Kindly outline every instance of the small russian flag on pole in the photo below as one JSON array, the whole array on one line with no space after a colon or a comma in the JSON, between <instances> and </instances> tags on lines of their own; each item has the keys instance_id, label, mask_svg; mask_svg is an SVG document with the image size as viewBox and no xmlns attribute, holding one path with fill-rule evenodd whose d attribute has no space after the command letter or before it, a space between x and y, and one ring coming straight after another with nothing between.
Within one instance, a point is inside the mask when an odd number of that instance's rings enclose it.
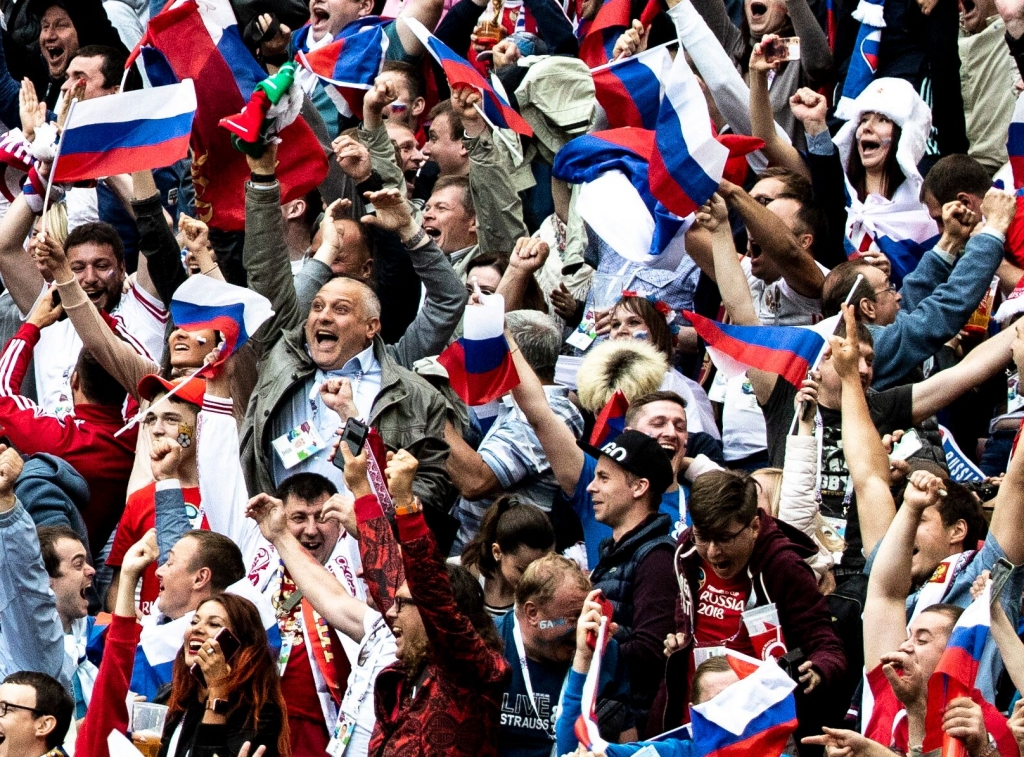
<instances>
[{"instance_id":1,"label":"small russian flag on pole","mask_svg":"<svg viewBox=\"0 0 1024 757\"><path fill-rule=\"evenodd\" d=\"M81 181L166 166L187 156L197 101L192 79L186 79L181 83L73 102L63 131L53 171L53 181L60 183Z\"/></svg>"},{"instance_id":2,"label":"small russian flag on pole","mask_svg":"<svg viewBox=\"0 0 1024 757\"><path fill-rule=\"evenodd\" d=\"M264 322L274 315L270 301L254 291L202 275L191 277L177 288L173 296L170 307L172 319L177 327L190 331L209 329L219 331L223 335L224 343L218 359L210 365L214 367L226 361L228 357L242 347Z\"/></svg>"},{"instance_id":3,"label":"small russian flag on pole","mask_svg":"<svg viewBox=\"0 0 1024 757\"><path fill-rule=\"evenodd\" d=\"M519 384L520 379L514 365L504 333L504 298L499 295L482 295L482 305L467 305L464 323L464 336L451 345L438 357L438 362L448 371L450 386L466 404L472 407L484 405L498 399Z\"/></svg>"}]
</instances>

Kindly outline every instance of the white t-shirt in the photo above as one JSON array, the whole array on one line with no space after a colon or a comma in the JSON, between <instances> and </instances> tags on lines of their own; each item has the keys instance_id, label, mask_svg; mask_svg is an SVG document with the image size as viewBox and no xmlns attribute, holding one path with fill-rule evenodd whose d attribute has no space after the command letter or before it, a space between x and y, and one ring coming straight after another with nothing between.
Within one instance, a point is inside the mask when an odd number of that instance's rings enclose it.
<instances>
[{"instance_id":1,"label":"white t-shirt","mask_svg":"<svg viewBox=\"0 0 1024 757\"><path fill-rule=\"evenodd\" d=\"M745 374L727 380L724 372L718 371L709 394L710 401L723 403L722 427L723 456L726 461L736 461L767 449L766 428L763 412L758 404L752 387Z\"/></svg>"},{"instance_id":2,"label":"white t-shirt","mask_svg":"<svg viewBox=\"0 0 1024 757\"><path fill-rule=\"evenodd\" d=\"M70 320L63 320L42 330L40 340L34 351L34 365L38 403L47 412L62 415L72 410L70 379L83 344ZM118 326L118 334L141 355L160 364L165 346L165 328L167 312L162 303L136 284L132 284L128 292L122 295L118 304L110 314ZM45 285L39 296L47 291Z\"/></svg>"},{"instance_id":3,"label":"white t-shirt","mask_svg":"<svg viewBox=\"0 0 1024 757\"><path fill-rule=\"evenodd\" d=\"M809 325L821 320L821 300L806 297L794 291L783 278L769 284L753 275L749 257L745 257L740 261L751 292L755 310L759 319L763 325ZM816 263L823 274L828 274L829 270Z\"/></svg>"}]
</instances>

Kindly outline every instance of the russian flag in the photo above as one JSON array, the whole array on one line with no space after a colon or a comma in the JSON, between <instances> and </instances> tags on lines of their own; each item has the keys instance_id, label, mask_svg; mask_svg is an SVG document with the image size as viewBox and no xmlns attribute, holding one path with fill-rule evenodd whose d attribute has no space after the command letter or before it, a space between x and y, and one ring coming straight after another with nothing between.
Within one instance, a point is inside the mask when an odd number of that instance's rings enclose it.
<instances>
[{"instance_id":1,"label":"russian flag","mask_svg":"<svg viewBox=\"0 0 1024 757\"><path fill-rule=\"evenodd\" d=\"M470 87L479 91L482 96L482 113L494 128L510 129L524 136L533 136L532 128L470 63L458 55L434 36L419 22L412 18L403 18L404 22L413 32L431 55L442 67L452 89L461 86Z\"/></svg>"},{"instance_id":2,"label":"russian flag","mask_svg":"<svg viewBox=\"0 0 1024 757\"><path fill-rule=\"evenodd\" d=\"M448 371L450 386L469 407L484 405L498 399L519 384L519 377L512 360L507 341L504 335L504 298L499 295L486 295L481 297L483 304L467 306L464 322L464 336L449 346L438 357L438 362Z\"/></svg>"},{"instance_id":3,"label":"russian flag","mask_svg":"<svg viewBox=\"0 0 1024 757\"><path fill-rule=\"evenodd\" d=\"M649 178L649 161L655 149L653 131L625 127L580 136L567 143L555 156L553 171L555 177L569 183L582 185L577 202L577 211L590 228L621 256L644 265L675 270L685 253L684 234L693 220L681 218L670 212L652 193Z\"/></svg>"},{"instance_id":4,"label":"russian flag","mask_svg":"<svg viewBox=\"0 0 1024 757\"><path fill-rule=\"evenodd\" d=\"M189 277L175 292L170 303L171 317L177 327L189 331L212 329L221 332L225 341L216 364L220 364L245 344L248 340L274 313L269 300L256 292L202 275Z\"/></svg>"},{"instance_id":5,"label":"russian flag","mask_svg":"<svg viewBox=\"0 0 1024 757\"><path fill-rule=\"evenodd\" d=\"M146 33L127 63L131 66L140 55L145 75L151 80L165 81L171 76L180 81L191 78L195 84L197 106L191 141L197 213L201 219L213 228L229 231L242 231L245 221L244 188L250 172L244 155L232 146L231 133L219 126L220 119L237 115L252 97L256 85L268 77L244 44L229 0L172 0L165 9L150 20ZM281 184L283 203L303 196L319 185L326 176L328 167L326 154L311 129L300 117L280 132L277 174Z\"/></svg>"},{"instance_id":6,"label":"russian flag","mask_svg":"<svg viewBox=\"0 0 1024 757\"><path fill-rule=\"evenodd\" d=\"M1018 100L1008 129L1007 150L1014 180L1014 189L1019 190L1024 189L1024 101Z\"/></svg>"},{"instance_id":7,"label":"russian flag","mask_svg":"<svg viewBox=\"0 0 1024 757\"><path fill-rule=\"evenodd\" d=\"M691 707L691 721L693 740L705 757L745 757L752 754L761 757L779 757L797 726L795 701L792 693L797 684L774 662L762 662L729 650L726 655L731 666L740 679L706 702Z\"/></svg>"},{"instance_id":8,"label":"russian flag","mask_svg":"<svg viewBox=\"0 0 1024 757\"><path fill-rule=\"evenodd\" d=\"M651 130L656 128L663 87L662 82L666 80L672 65L672 59L666 46L660 46L592 71L597 99L605 111L611 129L629 126Z\"/></svg>"},{"instance_id":9,"label":"russian flag","mask_svg":"<svg viewBox=\"0 0 1024 757\"><path fill-rule=\"evenodd\" d=\"M991 582L987 582L981 595L968 606L956 623L936 668L928 682L928 700L923 751L930 751L941 747L944 757L954 754L967 755L963 744L946 736L942 728L943 714L949 702L957 697L970 697L974 687L983 650L990 635L991 617Z\"/></svg>"},{"instance_id":10,"label":"russian flag","mask_svg":"<svg viewBox=\"0 0 1024 757\"><path fill-rule=\"evenodd\" d=\"M130 688L132 692L146 697L148 701L153 701L162 688L172 682L174 661L183 644L185 632L191 624L193 613L189 613L163 624L157 624L155 617L147 618L143 625L135 657ZM272 649L276 652L281 646L281 637L275 611L270 603L246 577L228 587L225 591L245 598L252 602L258 610Z\"/></svg>"},{"instance_id":11,"label":"russian flag","mask_svg":"<svg viewBox=\"0 0 1024 757\"><path fill-rule=\"evenodd\" d=\"M299 51L295 59L304 67L320 78L326 84L325 90L343 115L361 118L363 93L371 88L382 67L388 45L388 36L383 32L387 21L376 16L368 16L349 23L330 44L309 52Z\"/></svg>"},{"instance_id":12,"label":"russian flag","mask_svg":"<svg viewBox=\"0 0 1024 757\"><path fill-rule=\"evenodd\" d=\"M690 69L684 55L678 54L674 60L669 77L665 83L665 95L661 103L655 135L655 146L650 159L650 184L652 193L666 208L677 216L684 217L694 212L707 202L718 189L730 151L714 138L706 101L697 79Z\"/></svg>"},{"instance_id":13,"label":"russian flag","mask_svg":"<svg viewBox=\"0 0 1024 757\"><path fill-rule=\"evenodd\" d=\"M580 44L578 57L586 63L588 67L595 68L611 61L615 43L618 37L631 26L631 0L606 0L598 12L592 23L580 26L584 34ZM647 28L661 10L658 0L648 0L639 20Z\"/></svg>"},{"instance_id":14,"label":"russian flag","mask_svg":"<svg viewBox=\"0 0 1024 757\"><path fill-rule=\"evenodd\" d=\"M187 79L179 84L121 93L75 102L65 123L55 164L53 180L60 183L81 181L166 166L187 156L193 121L197 106L195 89L192 81Z\"/></svg>"},{"instance_id":15,"label":"russian flag","mask_svg":"<svg viewBox=\"0 0 1024 757\"><path fill-rule=\"evenodd\" d=\"M688 319L705 342L713 362L730 377L743 374L749 367L777 374L791 384L799 388L826 345L826 338L815 329L796 326L743 326L724 324L684 310L682 315Z\"/></svg>"},{"instance_id":16,"label":"russian flag","mask_svg":"<svg viewBox=\"0 0 1024 757\"><path fill-rule=\"evenodd\" d=\"M853 114L851 109L853 102L868 86L873 80L878 67L878 57L883 29L886 25L884 19L884 0L859 0L857 7L851 15L860 25L840 98L836 106L836 116L847 121Z\"/></svg>"},{"instance_id":17,"label":"russian flag","mask_svg":"<svg viewBox=\"0 0 1024 757\"><path fill-rule=\"evenodd\" d=\"M597 417L590 439L590 445L601 449L605 443L625 430L625 414L629 406L628 401L621 390L616 390Z\"/></svg>"}]
</instances>

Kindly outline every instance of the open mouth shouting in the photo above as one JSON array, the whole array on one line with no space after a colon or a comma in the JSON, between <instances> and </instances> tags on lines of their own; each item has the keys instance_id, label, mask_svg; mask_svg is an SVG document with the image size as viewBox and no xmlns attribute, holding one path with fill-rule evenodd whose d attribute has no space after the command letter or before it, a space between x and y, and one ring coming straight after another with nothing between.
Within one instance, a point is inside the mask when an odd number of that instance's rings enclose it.
<instances>
[{"instance_id":1,"label":"open mouth shouting","mask_svg":"<svg viewBox=\"0 0 1024 757\"><path fill-rule=\"evenodd\" d=\"M330 18L329 11L325 3L314 3L311 8L311 26L318 39L324 34L329 32Z\"/></svg>"}]
</instances>

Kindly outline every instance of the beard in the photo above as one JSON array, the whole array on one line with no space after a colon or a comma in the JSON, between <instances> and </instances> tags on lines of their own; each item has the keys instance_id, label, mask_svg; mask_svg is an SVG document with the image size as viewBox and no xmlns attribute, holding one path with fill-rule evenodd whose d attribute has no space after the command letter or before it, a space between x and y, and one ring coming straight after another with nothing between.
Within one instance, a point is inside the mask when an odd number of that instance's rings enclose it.
<instances>
[{"instance_id":1,"label":"beard","mask_svg":"<svg viewBox=\"0 0 1024 757\"><path fill-rule=\"evenodd\" d=\"M416 680L419 676L427 660L429 651L429 641L425 638L413 641L406 636L404 643L400 659L406 670L407 679L411 682Z\"/></svg>"}]
</instances>

